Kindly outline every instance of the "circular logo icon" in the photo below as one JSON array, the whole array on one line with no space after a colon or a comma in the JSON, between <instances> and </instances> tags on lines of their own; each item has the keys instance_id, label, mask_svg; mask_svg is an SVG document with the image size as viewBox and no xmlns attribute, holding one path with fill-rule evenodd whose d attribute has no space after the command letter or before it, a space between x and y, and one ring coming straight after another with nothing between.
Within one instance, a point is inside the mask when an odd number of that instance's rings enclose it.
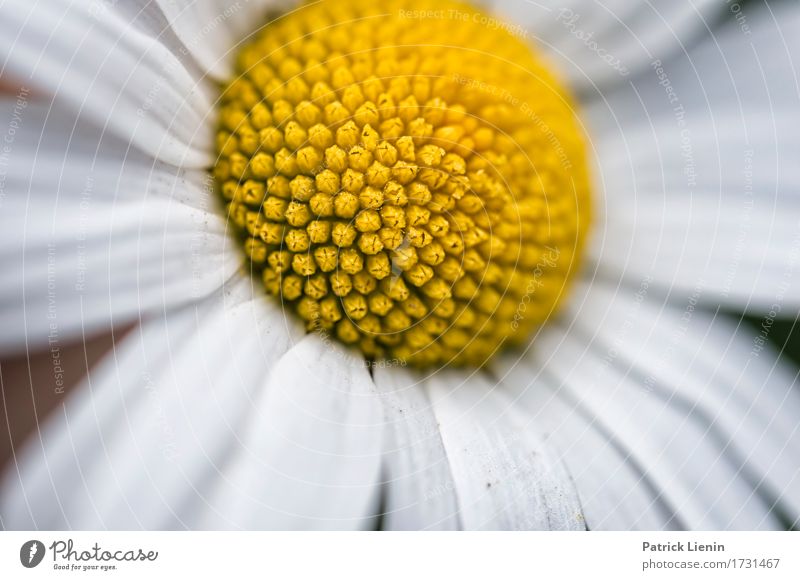
<instances>
[{"instance_id":1,"label":"circular logo icon","mask_svg":"<svg viewBox=\"0 0 800 580\"><path fill-rule=\"evenodd\" d=\"M40 564L44 557L46 551L43 542L36 540L29 540L23 544L20 550L20 560L23 566L27 568L33 568Z\"/></svg>"}]
</instances>

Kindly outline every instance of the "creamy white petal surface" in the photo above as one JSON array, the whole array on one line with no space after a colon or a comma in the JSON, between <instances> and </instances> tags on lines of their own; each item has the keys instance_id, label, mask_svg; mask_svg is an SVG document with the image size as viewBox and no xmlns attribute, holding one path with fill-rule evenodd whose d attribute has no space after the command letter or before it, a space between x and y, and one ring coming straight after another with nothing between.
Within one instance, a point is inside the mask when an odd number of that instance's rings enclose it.
<instances>
[{"instance_id":1,"label":"creamy white petal surface","mask_svg":"<svg viewBox=\"0 0 800 580\"><path fill-rule=\"evenodd\" d=\"M0 208L0 257L6 274L0 282L0 350L5 352L41 348L51 338L60 343L137 321L143 313L156 312L196 300L221 287L242 261L213 199L204 172L179 169L126 147L122 141L103 134L63 111L29 103L22 113L20 127L10 148ZM3 100L0 111L4 120L11 118L16 101Z\"/></svg>"},{"instance_id":2,"label":"creamy white petal surface","mask_svg":"<svg viewBox=\"0 0 800 580\"><path fill-rule=\"evenodd\" d=\"M723 304L762 313L777 309L781 315L795 316L800 306L796 268L800 259L800 173L796 162L800 141L796 127L800 121L800 102L795 55L800 51L800 6L788 3L771 13L765 10L750 14L747 35L735 21L679 59L654 66L634 81L591 102L587 109L593 145L600 160L601 214L604 218L591 253L603 275L641 277L650 276L666 290L682 293L702 287L702 302L709 307Z\"/></svg>"},{"instance_id":3,"label":"creamy white petal surface","mask_svg":"<svg viewBox=\"0 0 800 580\"><path fill-rule=\"evenodd\" d=\"M210 507L209 500L237 448L253 444L242 437L241 428L253 414L272 367L303 334L297 327L288 328L279 308L252 298L250 279L241 279L200 304L146 322L126 338L107 361L82 384L36 438L28 443L16 467L5 475L0 511L5 527L148 529L194 527L208 510L227 508L223 505Z\"/></svg>"},{"instance_id":4,"label":"creamy white petal surface","mask_svg":"<svg viewBox=\"0 0 800 580\"><path fill-rule=\"evenodd\" d=\"M384 369L376 377L376 381L394 395L390 401L392 430L399 435L387 458L388 466L386 528L403 529L413 527L408 519L413 517L417 528L450 528L457 520L462 529L529 529L576 530L585 528L580 505L571 479L556 455L504 393L494 388L491 380L479 371L444 371L425 377L393 369ZM423 387L427 396L416 391ZM454 502L458 513L452 512Z\"/></svg>"},{"instance_id":5,"label":"creamy white petal surface","mask_svg":"<svg viewBox=\"0 0 800 580\"><path fill-rule=\"evenodd\" d=\"M458 529L461 525L456 487L439 426L430 400L424 387L425 374L394 365L386 368L376 368L373 373L376 386L382 397L386 414L385 465L385 503L384 528L389 530Z\"/></svg>"},{"instance_id":6,"label":"creamy white petal surface","mask_svg":"<svg viewBox=\"0 0 800 580\"><path fill-rule=\"evenodd\" d=\"M353 357L314 333L303 338L275 363L259 382L263 387L244 424L237 429L242 443L231 450L225 470L209 500L212 510L206 510L201 527L216 529L366 529L375 527L379 509L381 456L384 421L379 399L362 357Z\"/></svg>"},{"instance_id":7,"label":"creamy white petal surface","mask_svg":"<svg viewBox=\"0 0 800 580\"><path fill-rule=\"evenodd\" d=\"M3 188L3 201L9 198L38 197L52 203L90 202L97 198L104 202L157 200L170 201L218 215L217 200L212 190L213 180L206 170L179 167L157 160L131 146L124 140L56 104L50 105L34 100L20 100L4 94L0 99L0 122L10 125L15 120L17 124L5 160ZM101 188L94 187L99 182L106 186Z\"/></svg>"},{"instance_id":8,"label":"creamy white petal surface","mask_svg":"<svg viewBox=\"0 0 800 580\"><path fill-rule=\"evenodd\" d=\"M477 371L469 372L449 371L433 375L426 384L454 477L463 527L467 529L556 530L579 530L585 528L581 507L570 477L557 455L530 425L529 416L495 388L495 384Z\"/></svg>"},{"instance_id":9,"label":"creamy white petal surface","mask_svg":"<svg viewBox=\"0 0 800 580\"><path fill-rule=\"evenodd\" d=\"M100 126L112 131L154 157L184 167L207 167L212 163L213 102L212 93L165 45L125 19L118 11L100 3L67 3L54 0L9 0L3 5L4 16L0 23L0 54L6 55L1 71L23 85L31 85Z\"/></svg>"},{"instance_id":10,"label":"creamy white petal surface","mask_svg":"<svg viewBox=\"0 0 800 580\"><path fill-rule=\"evenodd\" d=\"M660 316L656 313L658 302L646 301L642 304L641 323L617 329L610 320L619 320L633 305L602 285L592 296L594 304L608 304L607 310L590 306L577 312L575 327L596 331L597 340L606 344L619 344L620 361L650 371L646 385L670 403L692 415L693 419L707 424L708 437L730 442L724 452L741 464L740 476L748 481L785 520L796 523L800 517L800 425L796 418L800 412L797 369L779 361L771 345L764 340L761 327L756 328L725 316L695 309L694 295L687 296L685 302L673 301L671 310Z\"/></svg>"},{"instance_id":11,"label":"creamy white petal surface","mask_svg":"<svg viewBox=\"0 0 800 580\"><path fill-rule=\"evenodd\" d=\"M626 83L629 78L646 67L654 58L667 59L682 51L720 17L726 9L714 0L679 0L655 3L624 0L484 0L485 4L501 15L506 16L511 24L509 30L521 37L539 44L549 55L559 73L567 78L574 89L583 95L594 95L605 86Z\"/></svg>"},{"instance_id":12,"label":"creamy white petal surface","mask_svg":"<svg viewBox=\"0 0 800 580\"><path fill-rule=\"evenodd\" d=\"M653 289L645 283L637 287L606 287L596 281L581 290L584 299L574 302L563 324L547 328L537 339L532 354L515 367L508 358L496 364L497 373L507 373L502 383L530 413L530 420L557 446L575 481L590 529L666 528L713 529L767 529L796 524L800 515L797 502L800 480L800 440L796 418L800 407L795 374L780 366L769 348L756 348L757 331L747 326L737 327L725 318L701 311L690 299L683 305L665 305L648 293Z\"/></svg>"},{"instance_id":13,"label":"creamy white petal surface","mask_svg":"<svg viewBox=\"0 0 800 580\"><path fill-rule=\"evenodd\" d=\"M263 20L268 9L286 8L291 2L275 0L258 1L224 0L156 0L173 31L182 42L185 48L206 71L218 80L226 80L232 72L232 63L235 47L247 39L256 24Z\"/></svg>"}]
</instances>

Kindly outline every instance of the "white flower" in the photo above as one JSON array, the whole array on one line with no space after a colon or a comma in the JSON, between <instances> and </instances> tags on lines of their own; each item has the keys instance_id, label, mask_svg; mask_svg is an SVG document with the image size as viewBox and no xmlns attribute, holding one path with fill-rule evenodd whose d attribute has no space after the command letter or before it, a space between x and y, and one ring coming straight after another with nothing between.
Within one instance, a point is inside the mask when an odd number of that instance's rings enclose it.
<instances>
[{"instance_id":1,"label":"white flower","mask_svg":"<svg viewBox=\"0 0 800 580\"><path fill-rule=\"evenodd\" d=\"M3 77L31 90L0 99L3 139L0 148L0 354L59 349L103 332L131 329L13 458L0 487L0 520L4 528L270 528L751 529L795 527L800 517L800 403L795 370L779 359L765 340L776 318L796 318L800 213L796 196L800 92L793 58L800 49L800 7L795 4L735 6L712 1L660 3L608 2L504 2L496 8L543 49L580 98L596 168L599 223L590 244L591 261L559 318L543 327L527 351L507 353L482 370L450 370L430 375L398 366L367 368L287 317L240 268L240 255L210 192L216 83L229 76L232 50L262 19L266 3L200 0L65 3L54 0L10 0L1 7L0 44ZM729 311L763 316L762 328L750 328Z\"/></svg>"}]
</instances>

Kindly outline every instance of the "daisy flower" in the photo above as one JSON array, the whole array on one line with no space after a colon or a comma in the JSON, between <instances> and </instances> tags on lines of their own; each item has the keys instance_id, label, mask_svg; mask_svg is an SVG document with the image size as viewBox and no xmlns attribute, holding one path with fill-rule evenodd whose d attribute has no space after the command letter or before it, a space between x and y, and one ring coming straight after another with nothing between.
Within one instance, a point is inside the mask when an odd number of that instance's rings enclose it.
<instances>
[{"instance_id":1,"label":"daisy flower","mask_svg":"<svg viewBox=\"0 0 800 580\"><path fill-rule=\"evenodd\" d=\"M800 513L800 404L796 369L773 350L769 337L776 320L796 318L800 214L796 197L800 91L793 59L800 49L800 7L795 3L676 2L510 1L481 6L428 0L289 3L239 0L55 1L6 0L0 9L3 141L0 145L0 340L5 418L13 439L0 487L0 521L5 529L779 529L796 527ZM20 406L34 407L35 425L24 444L13 427ZM102 358L93 352L106 335L114 345Z\"/></svg>"}]
</instances>

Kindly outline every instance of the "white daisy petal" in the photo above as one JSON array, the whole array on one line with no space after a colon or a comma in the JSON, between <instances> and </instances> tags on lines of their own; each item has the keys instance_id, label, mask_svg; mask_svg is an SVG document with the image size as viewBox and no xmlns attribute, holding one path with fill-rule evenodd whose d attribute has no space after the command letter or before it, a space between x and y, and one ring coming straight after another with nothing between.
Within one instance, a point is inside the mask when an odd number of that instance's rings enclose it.
<instances>
[{"instance_id":1,"label":"white daisy petal","mask_svg":"<svg viewBox=\"0 0 800 580\"><path fill-rule=\"evenodd\" d=\"M673 509L679 526L691 529L756 529L772 523L768 516L769 506L739 474L739 465L729 462L706 429L706 425L686 415L675 400L665 401L648 394L639 378L610 370L598 378L603 358L585 352L584 341L568 334L559 346L559 356L554 356L547 368L554 373L559 394L591 416L600 428L605 430L625 447L631 460L639 464L667 504ZM582 364L569 367L567 361L573 361L579 356ZM598 382L607 380L611 388L598 388ZM604 528L604 522L598 522L597 527ZM544 343L545 349L553 343Z\"/></svg>"},{"instance_id":2,"label":"white daisy petal","mask_svg":"<svg viewBox=\"0 0 800 580\"><path fill-rule=\"evenodd\" d=\"M157 160L129 146L124 140L89 123L79 115L55 105L4 96L0 98L0 122L15 127L9 146L3 157L3 177L0 204L10 197L22 200L32 196L45 197L50 203L85 204L99 197L104 203L152 198L170 200L218 213L213 205L217 203L210 186L211 178L206 170L180 168Z\"/></svg>"},{"instance_id":3,"label":"white daisy petal","mask_svg":"<svg viewBox=\"0 0 800 580\"><path fill-rule=\"evenodd\" d=\"M605 0L601 2L590 0L485 0L489 5L512 24L509 30L523 38L538 42L547 52L559 71L566 75L573 88L584 93L594 93L599 85L619 84L643 69L655 58L665 59L683 50L685 45L702 34L708 21L721 12L719 3L712 0L689 1L679 0L654 4L649 2L631 2L627 0Z\"/></svg>"},{"instance_id":4,"label":"white daisy petal","mask_svg":"<svg viewBox=\"0 0 800 580\"><path fill-rule=\"evenodd\" d=\"M109 514L101 514L95 504L94 493L105 494L107 488L117 492L122 484L114 471L115 462L128 460L109 452L105 439L116 432L133 434L133 426L127 418L130 409L147 408L148 394L144 381L153 365L168 365L169 352L164 349L164 323L159 320L143 325L116 346L116 350L91 373L91 382L85 382L75 388L72 396L45 421L41 422L31 440L16 452L13 465L9 466L3 477L0 498L0 513L6 529L57 529L107 526ZM191 313L187 310L178 317L170 320L170 339L178 341L188 338L192 329ZM132 520L131 528L141 526L130 509L125 509L125 513L114 514L114 523L121 526L124 518ZM102 484L100 489L88 487L84 473L92 472L94 481ZM109 481L102 482L99 475L104 471ZM157 423L151 419L146 426L149 430ZM162 458L162 449L156 449L155 455ZM164 428L159 426L159 433L164 434Z\"/></svg>"},{"instance_id":5,"label":"white daisy petal","mask_svg":"<svg viewBox=\"0 0 800 580\"><path fill-rule=\"evenodd\" d=\"M57 208L31 200L27 211L38 216L37 220L0 220L2 244L0 254L6 273L0 284L0 349L5 352L18 352L24 349L41 347L49 341L68 341L82 335L106 331L113 325L125 325L137 320L143 313L160 311L167 307L188 303L219 288L237 268L237 255L227 238L222 221L182 205L156 202L107 204L97 202L85 213L79 207L63 205ZM25 208L17 208L21 215L25 215Z\"/></svg>"},{"instance_id":6,"label":"white daisy petal","mask_svg":"<svg viewBox=\"0 0 800 580\"><path fill-rule=\"evenodd\" d=\"M741 477L757 483L759 492L790 521L797 522L800 517L800 428L796 419L800 409L800 395L797 391L798 372L777 359L774 352L766 342L769 321L758 329L723 316L695 310L695 294L686 295L680 318L665 310L662 314L652 301L642 302L641 323L625 327L622 343L618 339L621 330L608 323L610 319L618 320L632 306L607 288L594 288L593 299L599 304L607 305L606 309L588 307L581 310L575 324L587 330L598 329L597 338L605 344L616 343L625 359L650 372L650 385L655 393L670 397L670 402L690 410L697 420L709 422L709 435L719 438L729 434L730 443L726 451L743 462ZM665 345L660 353L649 347L650 343Z\"/></svg>"},{"instance_id":7,"label":"white daisy petal","mask_svg":"<svg viewBox=\"0 0 800 580\"><path fill-rule=\"evenodd\" d=\"M800 46L797 33L800 28L800 8L794 3L779 3L763 9L755 8L746 14L746 27L731 17L715 29L712 35L671 59L656 57L647 63L647 69L639 76L609 89L587 102L585 113L597 135L607 130L615 134L620 132L620 125L625 124L624 129L631 129L629 122L637 122L641 128L647 128L652 117L659 121L665 118L676 124L676 107L682 104L688 116L687 122L714 122L718 131L733 130L713 115L731 110L738 113L750 131L765 121L761 116L774 117L765 120L770 124L780 119L780 113L795 108L800 98L796 60L795 56ZM774 153L774 147L763 153Z\"/></svg>"},{"instance_id":8,"label":"white daisy petal","mask_svg":"<svg viewBox=\"0 0 800 580\"><path fill-rule=\"evenodd\" d=\"M800 397L792 386L796 378L782 370L766 349L752 353L752 334L734 328L724 319L698 311L694 297L688 297L685 309L661 306L650 298L647 280L638 288L605 288L597 282L574 307L569 328L555 327L542 333L535 342L533 357L508 374L503 384L512 390L563 455L578 488L589 528L623 529L636 528L745 529L777 528L794 524L800 516L797 503L800 469L800 434L794 417L800 410ZM628 511L630 501L639 508Z\"/></svg>"},{"instance_id":9,"label":"white daisy petal","mask_svg":"<svg viewBox=\"0 0 800 580\"><path fill-rule=\"evenodd\" d=\"M465 529L490 529L579 530L585 527L581 508L571 479L549 444L540 438L525 414L518 411L514 402L493 386L485 376L456 371L439 373L427 380L426 386L440 430L452 473L462 524Z\"/></svg>"},{"instance_id":10,"label":"white daisy petal","mask_svg":"<svg viewBox=\"0 0 800 580\"><path fill-rule=\"evenodd\" d=\"M745 310L768 312L777 306L779 314L793 316L800 310L800 293L792 290L798 283L792 279L800 256L800 174L794 161L800 148L800 138L794 128L800 121L800 91L792 55L800 50L800 6L788 2L773 13L758 10L748 22L748 35L734 20L715 39L700 45L683 57L651 67L646 75L592 103L587 112L593 128L593 143L600 161L604 221L592 250L601 271L617 276L625 272L637 279L649 275L666 289L685 293L700 285L704 287L702 302L711 305L726 304Z\"/></svg>"},{"instance_id":11,"label":"white daisy petal","mask_svg":"<svg viewBox=\"0 0 800 580\"><path fill-rule=\"evenodd\" d=\"M595 529L599 526L605 529L677 529L678 525L672 508L664 502L643 469L613 437L583 409L579 408L556 387L556 379L542 371L540 360L515 361L512 357L504 357L496 364L498 375L503 377L503 387L509 386L519 405L530 413L533 421L548 443L559 450L577 489L588 528Z\"/></svg>"},{"instance_id":12,"label":"white daisy petal","mask_svg":"<svg viewBox=\"0 0 800 580\"><path fill-rule=\"evenodd\" d=\"M271 7L276 8L287 3L274 0L263 2L242 2L238 0L157 0L172 29L183 44L205 71L219 80L225 80L232 72L232 50L247 37L264 18L266 10Z\"/></svg>"},{"instance_id":13,"label":"white daisy petal","mask_svg":"<svg viewBox=\"0 0 800 580\"><path fill-rule=\"evenodd\" d=\"M658 201L639 198L628 203L609 198L602 236L592 250L599 272L614 279L624 275L632 279L650 277L666 291L680 295L701 287L700 302L707 306L727 305L751 313L766 313L773 311L780 316L796 316L800 307L800 295L795 271L800 263L800 205L785 196L769 199L740 199L728 203L723 199L707 199L700 196L686 198L666 197Z\"/></svg>"},{"instance_id":14,"label":"white daisy petal","mask_svg":"<svg viewBox=\"0 0 800 580\"><path fill-rule=\"evenodd\" d=\"M253 410L265 377L272 366L302 334L298 327L287 328L281 311L261 299L253 300L250 279L243 279L198 305L147 322L130 334L69 398L64 406L43 427L40 439L31 440L4 479L0 514L6 528L150 529L195 527L208 507L206 498L215 488L215 481L224 477L229 455L239 440L241 426Z\"/></svg>"},{"instance_id":15,"label":"white daisy petal","mask_svg":"<svg viewBox=\"0 0 800 580\"><path fill-rule=\"evenodd\" d=\"M183 167L206 167L213 161L213 123L209 122L209 115L213 110L209 91L159 40L145 34L141 29L101 3L65 3L52 0L27 1L9 0L4 6L4 17L0 23L0 54L6 55L1 71L24 85L30 85L48 94L101 127L106 128L152 156Z\"/></svg>"},{"instance_id":16,"label":"white daisy petal","mask_svg":"<svg viewBox=\"0 0 800 580\"><path fill-rule=\"evenodd\" d=\"M126 147L120 140L103 134L65 112L28 102L21 115L20 125L5 162L0 200L0 258L7 272L0 282L0 351L8 352L40 347L51 341L67 341L87 334L108 331L112 322L123 325L137 320L142 313L159 311L168 306L184 304L218 289L242 262L226 230L225 220L216 213L204 172L178 169ZM16 101L1 100L0 118L13 118Z\"/></svg>"},{"instance_id":17,"label":"white daisy petal","mask_svg":"<svg viewBox=\"0 0 800 580\"><path fill-rule=\"evenodd\" d=\"M374 369L374 379L386 411L387 430L384 448L385 476L385 512L382 523L384 529L393 530L442 529L460 529L460 525L455 485L440 432L431 404L422 386L423 376L400 367L393 367Z\"/></svg>"},{"instance_id":18,"label":"white daisy petal","mask_svg":"<svg viewBox=\"0 0 800 580\"><path fill-rule=\"evenodd\" d=\"M307 335L273 365L264 378L262 393L242 430L240 442L230 452L229 465L209 502L212 509L202 526L212 528L325 529L363 529L375 526L379 505L383 420L380 402L363 360L352 357L315 335Z\"/></svg>"}]
</instances>

